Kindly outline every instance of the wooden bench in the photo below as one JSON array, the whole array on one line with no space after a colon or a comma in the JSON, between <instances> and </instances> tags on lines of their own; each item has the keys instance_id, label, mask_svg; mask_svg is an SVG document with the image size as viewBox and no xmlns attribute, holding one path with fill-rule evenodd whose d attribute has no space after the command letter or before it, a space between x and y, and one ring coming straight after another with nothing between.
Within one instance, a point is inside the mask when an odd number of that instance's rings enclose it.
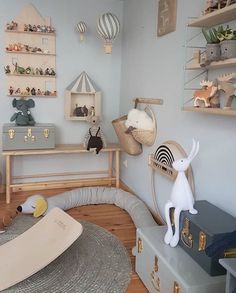
<instances>
[{"instance_id":1,"label":"wooden bench","mask_svg":"<svg viewBox=\"0 0 236 293\"><path fill-rule=\"evenodd\" d=\"M3 151L2 153L6 159L6 203L10 203L11 199L11 192L23 191L28 190L35 190L55 188L80 187L84 186L97 185L110 185L115 182L117 188L119 188L120 176L119 177L120 169L120 153L121 149L118 144L107 144L109 145L100 151L103 152L108 153L108 170L102 171L71 172L40 174L17 176L13 176L14 162L13 158L17 156L31 156L56 155L63 154L61 155L80 154L88 154L89 152L84 148L82 144L59 144L54 149L32 150L19 150ZM46 178L60 176L70 176L70 177L78 175L99 175L100 173L100 177L93 178L77 179L71 179L51 180L36 182L30 182L14 183L15 179L19 180L24 179L41 178L45 177ZM113 175L113 154L115 154L115 175Z\"/></svg>"}]
</instances>

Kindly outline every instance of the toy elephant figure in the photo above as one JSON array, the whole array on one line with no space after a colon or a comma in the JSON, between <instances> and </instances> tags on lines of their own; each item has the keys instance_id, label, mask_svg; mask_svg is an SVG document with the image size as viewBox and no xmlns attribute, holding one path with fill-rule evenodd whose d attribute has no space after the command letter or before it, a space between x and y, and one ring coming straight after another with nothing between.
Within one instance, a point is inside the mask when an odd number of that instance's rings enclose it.
<instances>
[{"instance_id":1,"label":"toy elephant figure","mask_svg":"<svg viewBox=\"0 0 236 293\"><path fill-rule=\"evenodd\" d=\"M16 108L15 112L10 119L10 121L15 121L16 125L19 126L25 126L29 125L33 126L35 125L35 121L31 114L31 113L29 110L29 108L33 108L35 106L35 102L31 99L27 100L22 99L16 100L18 99L14 99L12 102L12 106Z\"/></svg>"}]
</instances>

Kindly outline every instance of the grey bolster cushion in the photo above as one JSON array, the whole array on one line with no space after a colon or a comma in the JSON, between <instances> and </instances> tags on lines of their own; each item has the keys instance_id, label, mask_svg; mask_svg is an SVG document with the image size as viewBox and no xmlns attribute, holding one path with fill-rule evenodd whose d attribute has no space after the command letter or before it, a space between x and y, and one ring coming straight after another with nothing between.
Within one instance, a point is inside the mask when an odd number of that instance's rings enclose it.
<instances>
[{"instance_id":1,"label":"grey bolster cushion","mask_svg":"<svg viewBox=\"0 0 236 293\"><path fill-rule=\"evenodd\" d=\"M69 191L47 198L48 208L46 214L54 207L58 207L64 210L67 210L76 207L85 205L102 204L113 204L127 211L131 217L134 223L137 228L146 227L157 226L157 224L154 220L150 212L144 203L144 202L139 199L135 196L130 193L117 188L111 187L84 187Z\"/></svg>"}]
</instances>

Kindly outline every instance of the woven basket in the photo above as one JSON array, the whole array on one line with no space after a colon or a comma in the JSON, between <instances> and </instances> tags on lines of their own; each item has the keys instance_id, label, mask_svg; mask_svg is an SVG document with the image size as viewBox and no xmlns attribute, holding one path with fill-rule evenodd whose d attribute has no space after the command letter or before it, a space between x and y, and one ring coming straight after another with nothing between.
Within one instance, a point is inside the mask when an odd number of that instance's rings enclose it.
<instances>
[{"instance_id":1,"label":"woven basket","mask_svg":"<svg viewBox=\"0 0 236 293\"><path fill-rule=\"evenodd\" d=\"M132 135L136 141L142 144L150 146L154 144L156 136L156 120L153 111L148 107L146 107L145 110L147 112L149 111L151 117L153 121L153 130L135 129L132 131Z\"/></svg>"},{"instance_id":2,"label":"woven basket","mask_svg":"<svg viewBox=\"0 0 236 293\"><path fill-rule=\"evenodd\" d=\"M125 125L125 121L127 120L127 115L126 115L112 121L112 124L119 140L119 142L123 150L127 153L131 155L138 155L142 153L142 146L139 142L134 139L133 134L127 134L126 131L127 129Z\"/></svg>"}]
</instances>

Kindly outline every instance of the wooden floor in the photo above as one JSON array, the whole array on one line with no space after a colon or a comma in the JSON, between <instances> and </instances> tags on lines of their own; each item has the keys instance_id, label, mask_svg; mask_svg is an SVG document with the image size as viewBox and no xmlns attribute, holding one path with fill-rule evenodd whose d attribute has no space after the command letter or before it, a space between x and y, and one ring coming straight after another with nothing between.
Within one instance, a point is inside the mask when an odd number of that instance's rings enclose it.
<instances>
[{"instance_id":1,"label":"wooden floor","mask_svg":"<svg viewBox=\"0 0 236 293\"><path fill-rule=\"evenodd\" d=\"M126 293L144 293L148 292L140 280L138 276L134 271L134 263L135 259L131 252L132 249L135 245L135 227L128 213L121 209L113 205L90 205L77 208L73 208L67 212L77 220L82 219L96 224L106 229L118 237L122 241L124 245L127 249L131 258L132 266L132 279ZM48 196L60 193L67 190L46 190L38 192L32 192L17 193L12 195L12 201L10 205L6 205L5 200L5 194L0 195L0 213L4 210L15 209L18 205L24 201L27 196L34 194L39 193L43 195Z\"/></svg>"}]
</instances>

